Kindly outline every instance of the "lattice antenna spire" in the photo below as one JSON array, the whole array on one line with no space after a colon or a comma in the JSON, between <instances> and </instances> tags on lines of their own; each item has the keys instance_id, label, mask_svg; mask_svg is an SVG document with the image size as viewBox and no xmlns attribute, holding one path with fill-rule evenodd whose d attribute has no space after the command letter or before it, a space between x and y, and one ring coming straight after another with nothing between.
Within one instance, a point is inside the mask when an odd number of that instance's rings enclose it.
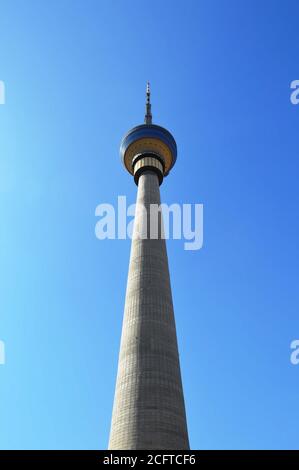
<instances>
[{"instance_id":1,"label":"lattice antenna spire","mask_svg":"<svg viewBox=\"0 0 299 470\"><path fill-rule=\"evenodd\" d=\"M151 83L147 82L146 93L146 109L145 120L145 124L152 124L152 115L151 110L150 93L150 84Z\"/></svg>"}]
</instances>

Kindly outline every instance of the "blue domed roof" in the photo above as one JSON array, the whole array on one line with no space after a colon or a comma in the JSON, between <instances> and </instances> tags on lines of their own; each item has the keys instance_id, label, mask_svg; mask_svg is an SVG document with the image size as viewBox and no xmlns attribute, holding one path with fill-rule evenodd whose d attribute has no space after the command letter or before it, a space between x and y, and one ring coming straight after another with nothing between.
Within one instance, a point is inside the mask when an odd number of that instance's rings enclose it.
<instances>
[{"instance_id":1,"label":"blue domed roof","mask_svg":"<svg viewBox=\"0 0 299 470\"><path fill-rule=\"evenodd\" d=\"M120 151L121 160L128 170L128 167L125 162L126 152L130 145L142 139L157 139L167 146L172 156L170 165L167 171L166 175L176 162L177 154L177 148L176 143L173 137L169 131L162 127L154 124L142 124L131 129L123 138L121 142Z\"/></svg>"}]
</instances>

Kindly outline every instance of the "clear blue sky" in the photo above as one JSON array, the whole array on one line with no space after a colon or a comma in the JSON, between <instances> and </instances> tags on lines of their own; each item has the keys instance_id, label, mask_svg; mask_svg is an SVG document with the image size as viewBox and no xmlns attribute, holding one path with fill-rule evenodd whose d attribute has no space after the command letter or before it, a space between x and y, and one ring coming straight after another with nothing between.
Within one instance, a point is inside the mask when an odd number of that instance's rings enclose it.
<instances>
[{"instance_id":1,"label":"clear blue sky","mask_svg":"<svg viewBox=\"0 0 299 470\"><path fill-rule=\"evenodd\" d=\"M130 203L135 201L136 187L119 162L119 141L126 131L143 120L145 82L151 80L154 121L170 129L178 143L178 163L162 187L163 202L204 203L204 248L198 252L183 250L183 241L169 241L168 248L191 446L197 449L256 448L298 448L298 419L299 368L290 364L290 341L299 338L298 239L298 141L299 107L290 104L290 82L298 78L299 2L282 0L128 1L42 1L5 0L0 5L0 78L6 84L6 104L0 107L0 240L1 260L0 283L0 338L6 345L6 366L0 366L0 448L39 448L95 449L107 447L116 373L130 245L130 241L98 241L94 234L96 205L103 202L115 203L118 195L127 195Z\"/></svg>"}]
</instances>

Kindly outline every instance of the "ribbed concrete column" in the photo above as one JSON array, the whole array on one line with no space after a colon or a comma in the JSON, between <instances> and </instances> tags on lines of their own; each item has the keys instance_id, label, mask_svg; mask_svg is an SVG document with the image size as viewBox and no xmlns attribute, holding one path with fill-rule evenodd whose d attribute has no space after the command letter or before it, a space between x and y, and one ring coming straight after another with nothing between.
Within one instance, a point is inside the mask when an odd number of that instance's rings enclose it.
<instances>
[{"instance_id":1,"label":"ribbed concrete column","mask_svg":"<svg viewBox=\"0 0 299 470\"><path fill-rule=\"evenodd\" d=\"M189 445L177 343L165 240L160 238L155 240L147 239L133 239L132 243L119 361L109 446L110 449L189 449ZM160 204L159 184L157 175L148 170L139 177L137 203L149 208L149 204ZM143 224L145 215L142 211L138 211L135 220L134 231Z\"/></svg>"}]
</instances>

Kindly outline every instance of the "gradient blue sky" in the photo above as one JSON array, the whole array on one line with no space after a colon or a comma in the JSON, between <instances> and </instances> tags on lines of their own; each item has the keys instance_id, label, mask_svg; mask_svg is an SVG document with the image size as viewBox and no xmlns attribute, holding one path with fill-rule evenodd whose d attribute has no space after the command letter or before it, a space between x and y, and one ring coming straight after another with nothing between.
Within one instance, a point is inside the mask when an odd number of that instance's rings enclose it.
<instances>
[{"instance_id":1,"label":"gradient blue sky","mask_svg":"<svg viewBox=\"0 0 299 470\"><path fill-rule=\"evenodd\" d=\"M299 32L298 24L299 6L296 0L133 1L57 0L49 2L5 0L0 4L0 78L6 84L6 104L0 107L0 256L0 338L6 343L6 366L0 366L0 448L25 449L95 449L107 447L115 382L130 245L130 241L98 241L94 234L96 205L103 202L116 203L118 195L127 195L130 203L135 202L136 186L120 164L118 151L121 137L128 129L143 121L145 82L151 80L154 122L167 127L176 137L179 152L176 166L161 188L163 202L204 203L204 248L196 252L183 251L183 241L169 241L168 248L191 446L196 449L259 448L298 448L298 419L299 367L290 365L290 341L299 338L298 239L298 141L299 107L290 103L290 81L299 79L298 56Z\"/></svg>"}]
</instances>

